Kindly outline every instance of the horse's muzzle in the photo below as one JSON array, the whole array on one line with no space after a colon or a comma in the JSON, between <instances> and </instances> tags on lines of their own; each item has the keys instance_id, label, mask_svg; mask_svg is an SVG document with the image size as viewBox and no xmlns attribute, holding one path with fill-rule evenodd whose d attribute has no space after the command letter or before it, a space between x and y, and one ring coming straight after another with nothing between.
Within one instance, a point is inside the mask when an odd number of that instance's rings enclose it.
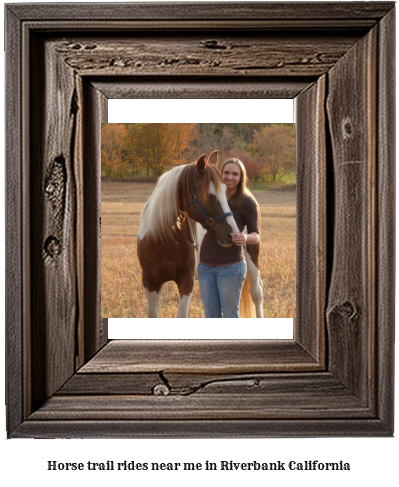
<instances>
[{"instance_id":1,"label":"horse's muzzle","mask_svg":"<svg viewBox=\"0 0 399 487\"><path fill-rule=\"evenodd\" d=\"M233 234L233 232L231 232L231 228L230 227L230 231L227 232L226 237L227 238L223 238L223 241L220 241L218 237L218 243L223 247L228 248L232 246L233 244L232 240Z\"/></svg>"}]
</instances>

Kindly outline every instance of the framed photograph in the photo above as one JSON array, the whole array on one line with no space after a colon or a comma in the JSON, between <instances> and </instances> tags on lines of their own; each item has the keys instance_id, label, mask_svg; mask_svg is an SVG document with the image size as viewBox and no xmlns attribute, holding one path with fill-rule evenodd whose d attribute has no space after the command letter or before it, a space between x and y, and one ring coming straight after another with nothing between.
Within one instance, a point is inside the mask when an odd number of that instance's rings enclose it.
<instances>
[{"instance_id":1,"label":"framed photograph","mask_svg":"<svg viewBox=\"0 0 399 487\"><path fill-rule=\"evenodd\" d=\"M173 99L109 100L108 123L103 123L101 129L101 316L108 319L108 338L164 338L169 339L292 338L296 298L296 126L293 122L294 108L292 99L214 99ZM239 317L247 321L230 320L228 327L221 325L210 306L205 314L198 282L198 266L202 241L207 232L217 235L211 226L207 229L187 216L187 210L195 210L195 205L179 204L180 215L172 215L169 228L175 233L164 238L157 233L150 240L154 253L144 239L141 244L149 249L146 260L142 251L141 262L137 256L141 232L162 230L165 217L175 210L174 202L179 190L173 187L179 183L178 173L205 154L211 154L220 171L224 161L230 160L233 168L243 172L244 188L251 202L255 200L258 208L257 226L260 241L248 249L232 244L231 237L227 248L218 247L220 260L226 255L235 262L237 253L245 256L247 272L239 306ZM145 271L162 284L155 296L161 300L147 301L140 262L150 267ZM226 217L217 224L223 232ZM203 215L199 212L193 216L204 222ZM160 317L167 320L144 320L148 317ZM144 205L151 205L149 213L143 213ZM214 242L208 234L207 248ZM238 210L239 221L243 221L242 210ZM192 190L190 186L188 198L192 202ZM194 116L197 123L188 122ZM192 287L184 288L188 280Z\"/></svg>"},{"instance_id":2,"label":"framed photograph","mask_svg":"<svg viewBox=\"0 0 399 487\"><path fill-rule=\"evenodd\" d=\"M394 64L395 2L271 3L226 3L149 4L12 4L6 5L6 217L7 425L9 438L238 437L333 436L393 436L394 278L395 69ZM101 318L101 291L100 280L101 123L107 122L108 99L262 99L291 98L295 102L297 187L296 304L293 339L287 340L120 340L108 339L107 320Z\"/></svg>"}]
</instances>

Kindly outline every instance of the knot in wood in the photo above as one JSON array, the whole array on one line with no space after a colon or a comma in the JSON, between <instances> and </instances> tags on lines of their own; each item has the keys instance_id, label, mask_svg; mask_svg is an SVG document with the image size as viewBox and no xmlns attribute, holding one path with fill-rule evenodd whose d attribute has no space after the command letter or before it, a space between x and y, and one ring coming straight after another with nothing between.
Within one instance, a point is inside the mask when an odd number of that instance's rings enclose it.
<instances>
[{"instance_id":1,"label":"knot in wood","mask_svg":"<svg viewBox=\"0 0 399 487\"><path fill-rule=\"evenodd\" d=\"M343 304L337 305L332 306L328 312L328 315L331 322L335 321L334 320L334 316L343 318L351 323L355 323L359 318L359 314L358 310L355 305L348 301L345 301Z\"/></svg>"},{"instance_id":2,"label":"knot in wood","mask_svg":"<svg viewBox=\"0 0 399 487\"><path fill-rule=\"evenodd\" d=\"M53 181L47 181L46 188L45 186L45 191L46 195L50 198L52 198L52 196L55 192L56 191L56 187Z\"/></svg>"},{"instance_id":3,"label":"knot in wood","mask_svg":"<svg viewBox=\"0 0 399 487\"><path fill-rule=\"evenodd\" d=\"M219 43L219 41L214 39L212 40L207 40L202 42L202 44L206 49L225 50L227 49L227 46L223 44Z\"/></svg>"},{"instance_id":4,"label":"knot in wood","mask_svg":"<svg viewBox=\"0 0 399 487\"><path fill-rule=\"evenodd\" d=\"M340 313L345 316L351 321L355 319L357 315L357 311L355 306L350 302L346 301L338 307Z\"/></svg>"},{"instance_id":5,"label":"knot in wood","mask_svg":"<svg viewBox=\"0 0 399 487\"><path fill-rule=\"evenodd\" d=\"M346 119L343 122L343 136L346 138L351 137L353 133L353 126L350 120Z\"/></svg>"},{"instance_id":6,"label":"knot in wood","mask_svg":"<svg viewBox=\"0 0 399 487\"><path fill-rule=\"evenodd\" d=\"M95 44L88 44L84 46L84 50L89 51L91 51L97 49L97 45Z\"/></svg>"},{"instance_id":7,"label":"knot in wood","mask_svg":"<svg viewBox=\"0 0 399 487\"><path fill-rule=\"evenodd\" d=\"M67 178L66 165L64 156L61 154L54 159L50 165L48 171L44 186L44 192L51 206L51 213L57 225L57 234L62 226L62 223L65 206L65 194Z\"/></svg>"},{"instance_id":8,"label":"knot in wood","mask_svg":"<svg viewBox=\"0 0 399 487\"><path fill-rule=\"evenodd\" d=\"M153 395L162 396L166 396L170 394L170 390L168 386L165 384L157 384L152 388Z\"/></svg>"},{"instance_id":9,"label":"knot in wood","mask_svg":"<svg viewBox=\"0 0 399 487\"><path fill-rule=\"evenodd\" d=\"M58 238L52 235L48 237L44 243L44 248L45 258L47 257L53 258L61 253L61 244Z\"/></svg>"}]
</instances>

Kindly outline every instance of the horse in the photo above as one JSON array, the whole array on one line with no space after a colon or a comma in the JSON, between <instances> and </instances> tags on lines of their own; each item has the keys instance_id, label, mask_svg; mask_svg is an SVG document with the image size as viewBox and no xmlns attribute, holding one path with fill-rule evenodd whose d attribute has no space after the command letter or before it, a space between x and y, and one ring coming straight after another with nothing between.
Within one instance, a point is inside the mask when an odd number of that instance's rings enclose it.
<instances>
[{"instance_id":1,"label":"horse","mask_svg":"<svg viewBox=\"0 0 399 487\"><path fill-rule=\"evenodd\" d=\"M166 282L173 281L178 285L179 297L178 318L187 318L193 291L198 257L197 233L199 228L207 229L211 227L216 232L218 243L222 246L228 247L232 245L231 236L239 232L227 202L226 190L217 167L218 159L218 151L201 155L195 163L175 167L161 176L152 194L142 210L137 243L137 252L142 271L142 282L147 300L147 318L158 318L159 312L162 285Z\"/></svg>"}]
</instances>

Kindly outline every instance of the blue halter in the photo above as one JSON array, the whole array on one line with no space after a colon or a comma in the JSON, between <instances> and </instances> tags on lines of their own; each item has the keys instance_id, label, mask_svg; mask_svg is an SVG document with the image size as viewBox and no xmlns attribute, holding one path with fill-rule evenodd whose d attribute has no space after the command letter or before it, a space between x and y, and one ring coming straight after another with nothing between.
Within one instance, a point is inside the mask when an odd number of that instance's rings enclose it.
<instances>
[{"instance_id":1,"label":"blue halter","mask_svg":"<svg viewBox=\"0 0 399 487\"><path fill-rule=\"evenodd\" d=\"M231 211L226 213L224 213L214 218L210 217L206 213L202 208L197 200L194 188L194 173L192 179L191 183L192 195L191 201L196 207L205 220L206 221L202 224L203 228L207 229L211 226L215 224L217 222L229 216L233 216L233 213Z\"/></svg>"}]
</instances>

